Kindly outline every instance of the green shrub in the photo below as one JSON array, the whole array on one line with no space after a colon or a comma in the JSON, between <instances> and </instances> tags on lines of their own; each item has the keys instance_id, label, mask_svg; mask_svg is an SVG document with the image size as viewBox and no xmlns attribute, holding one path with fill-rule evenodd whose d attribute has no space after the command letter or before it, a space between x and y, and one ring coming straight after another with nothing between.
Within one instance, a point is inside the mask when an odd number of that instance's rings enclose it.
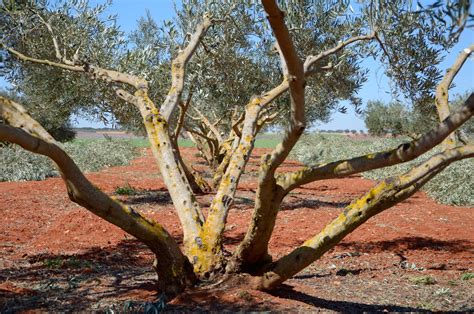
<instances>
[{"instance_id":1,"label":"green shrub","mask_svg":"<svg viewBox=\"0 0 474 314\"><path fill-rule=\"evenodd\" d=\"M97 171L107 167L114 166L125 165L138 154L136 147L127 141L101 140L77 140L62 145L83 172L88 172ZM46 157L28 152L15 145L0 148L0 181L20 181L43 180L48 177L57 176L58 173L52 162Z\"/></svg>"},{"instance_id":2,"label":"green shrub","mask_svg":"<svg viewBox=\"0 0 474 314\"><path fill-rule=\"evenodd\" d=\"M292 156L305 164L310 165L355 157L361 155L394 148L410 139L406 138L375 138L358 140L339 135L325 135L318 134L314 135L306 135L295 148ZM470 206L474 205L474 175L474 160L470 159L466 159L452 164L426 184L423 189L428 195L438 202L449 205L464 206ZM436 148L426 154L412 161L406 163L380 169L370 171L363 173L363 177L373 180L379 180L406 172L414 166L422 162L440 150Z\"/></svg>"}]
</instances>

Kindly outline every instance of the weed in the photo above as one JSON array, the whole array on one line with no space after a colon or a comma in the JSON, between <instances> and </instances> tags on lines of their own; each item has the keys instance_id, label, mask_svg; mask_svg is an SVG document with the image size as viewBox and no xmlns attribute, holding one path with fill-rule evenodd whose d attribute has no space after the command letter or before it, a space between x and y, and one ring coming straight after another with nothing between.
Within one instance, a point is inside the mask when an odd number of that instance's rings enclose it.
<instances>
[{"instance_id":1,"label":"weed","mask_svg":"<svg viewBox=\"0 0 474 314\"><path fill-rule=\"evenodd\" d=\"M419 285L432 285L436 283L436 281L433 277L429 276L418 276L416 277L412 277L408 279L414 284Z\"/></svg>"},{"instance_id":2,"label":"weed","mask_svg":"<svg viewBox=\"0 0 474 314\"><path fill-rule=\"evenodd\" d=\"M43 266L50 269L69 268L91 268L91 264L89 261L85 260L81 260L74 256L65 259L61 257L57 257L52 259L47 259L43 260Z\"/></svg>"},{"instance_id":3,"label":"weed","mask_svg":"<svg viewBox=\"0 0 474 314\"><path fill-rule=\"evenodd\" d=\"M447 288L443 287L439 289L434 292L434 296L445 296L450 294L450 288Z\"/></svg>"},{"instance_id":4,"label":"weed","mask_svg":"<svg viewBox=\"0 0 474 314\"><path fill-rule=\"evenodd\" d=\"M467 281L473 279L474 279L474 273L465 273L461 275L460 278L462 280Z\"/></svg>"},{"instance_id":5,"label":"weed","mask_svg":"<svg viewBox=\"0 0 474 314\"><path fill-rule=\"evenodd\" d=\"M50 269L57 269L62 267L64 261L62 258L58 257L58 258L51 259L47 259L43 260L43 266Z\"/></svg>"},{"instance_id":6,"label":"weed","mask_svg":"<svg viewBox=\"0 0 474 314\"><path fill-rule=\"evenodd\" d=\"M119 186L115 187L115 194L120 195L135 195L137 194L137 190L128 183L126 183L125 186Z\"/></svg>"},{"instance_id":7,"label":"weed","mask_svg":"<svg viewBox=\"0 0 474 314\"><path fill-rule=\"evenodd\" d=\"M431 311L433 310L434 306L432 303L428 302L424 302L419 305L420 308L424 310Z\"/></svg>"}]
</instances>

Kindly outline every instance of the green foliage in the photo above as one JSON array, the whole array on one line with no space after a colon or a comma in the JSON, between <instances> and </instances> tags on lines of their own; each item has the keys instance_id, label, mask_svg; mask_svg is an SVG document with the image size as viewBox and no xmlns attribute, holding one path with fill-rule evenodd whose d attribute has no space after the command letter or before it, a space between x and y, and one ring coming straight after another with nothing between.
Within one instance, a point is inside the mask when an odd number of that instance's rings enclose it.
<instances>
[{"instance_id":1,"label":"green foliage","mask_svg":"<svg viewBox=\"0 0 474 314\"><path fill-rule=\"evenodd\" d=\"M386 74L394 83L392 91L396 94L401 94L411 101L411 105L421 111L431 109L433 104L433 93L441 76L438 66L444 57L440 52L449 50L457 41L457 37L453 37L450 32L446 31L452 24L442 20L443 16L433 9L417 10L411 1L397 0L395 1L371 1L364 9L370 24L377 30L378 43L383 49L372 50L374 57L378 58L387 65ZM460 25L455 20L452 25Z\"/></svg>"},{"instance_id":2,"label":"green foliage","mask_svg":"<svg viewBox=\"0 0 474 314\"><path fill-rule=\"evenodd\" d=\"M127 183L123 186L119 186L115 187L115 191L114 189L115 194L120 195L135 195L137 194L137 190L128 183Z\"/></svg>"},{"instance_id":3,"label":"green foliage","mask_svg":"<svg viewBox=\"0 0 474 314\"><path fill-rule=\"evenodd\" d=\"M99 170L108 167L128 164L130 160L137 156L137 152L135 148L126 141L116 140L95 140L85 144L78 143L78 145L73 144L66 144L66 150L83 171L90 172Z\"/></svg>"},{"instance_id":4,"label":"green foliage","mask_svg":"<svg viewBox=\"0 0 474 314\"><path fill-rule=\"evenodd\" d=\"M56 38L62 56L74 61L79 65L91 64L107 68L115 67L117 56L122 54L123 35L115 25L115 17L104 15L108 3L92 6L86 1L77 0L49 2L41 1L27 1L22 5L9 8L7 4L0 2L0 19L6 22L0 24L0 35L3 44L33 57L62 63L53 46L53 37ZM108 84L100 80L94 81L84 75L66 71L53 67L49 67L20 61L5 53L5 59L0 64L0 73L14 88L15 93L21 94L29 113L47 129L53 128L69 121L70 116L74 113L103 120L112 107L119 109L122 103ZM44 20L51 25L51 32L47 29Z\"/></svg>"},{"instance_id":5,"label":"green foliage","mask_svg":"<svg viewBox=\"0 0 474 314\"><path fill-rule=\"evenodd\" d=\"M95 6L80 0L51 3L42 0L33 2L9 1L0 6L0 34L5 44L34 57L59 62L65 57L79 65L95 65L141 76L149 82L151 99L158 103L162 102L170 85L170 61L186 43L205 13L209 13L221 21L210 29L197 50L189 67L183 96L193 95L193 106L207 112L210 120L222 119L217 128L228 132L231 116L241 114L245 104L255 95L263 93L282 81L282 71L278 55L274 47L275 40L267 24L261 4L255 1L225 2L186 0L177 7L176 20L158 23L148 14L138 21L137 30L125 36L116 25L114 16L105 16L109 2ZM341 41L377 29L382 45L363 42L355 43L326 58L314 67L317 72L321 66L331 65L323 73L307 78L306 117L309 122L326 121L334 110L346 111L340 101L348 101L359 108L361 102L357 95L358 90L366 80L366 70L361 65L361 59L373 55L390 64L389 73L406 92L426 93L438 76L435 66L441 59L442 52L429 44L449 46L441 35L445 29L431 18L432 10L427 9L422 12L414 12L410 1L393 1L385 5L368 2L354 7L346 0L317 1L303 0L295 4L284 1L280 3L296 47L301 57L318 54L337 45ZM92 80L85 75L22 62L0 50L4 57L2 74L31 102L31 111L54 112L54 116L65 121L74 113L106 121L108 114L112 114L119 124L134 131L143 132L142 120L137 110L116 97L114 90L101 80ZM288 99L285 95L270 108L281 110L279 118L273 123L286 124L289 112ZM53 48L53 38L56 38L61 56ZM49 23L52 30L48 30L44 21ZM413 70L413 77L405 74ZM187 124L193 126L192 120L188 119Z\"/></svg>"},{"instance_id":6,"label":"green foliage","mask_svg":"<svg viewBox=\"0 0 474 314\"><path fill-rule=\"evenodd\" d=\"M193 106L206 112L210 120L222 119L217 126L221 131L228 131L232 116L242 113L244 106L252 97L268 90L282 80L282 72L278 54L274 48L274 38L265 20L265 15L260 4L254 1L216 3L212 1L184 0L177 9L175 20L158 23L148 14L138 21L137 30L125 36L116 25L114 16L105 16L110 2L94 6L85 1L72 1L49 3L43 1L9 1L0 4L0 34L4 44L34 57L62 62L61 57L66 57L80 65L95 65L141 76L149 82L151 99L158 103L162 102L171 82L169 73L171 60L186 43L206 11L221 20L209 30L190 63L183 97L193 94ZM363 57L374 56L388 64L387 73L415 103L426 103L439 76L436 66L441 60L443 54L439 47L448 48L454 43L444 34L447 22L439 23L440 15L465 10L466 5L428 7L415 12L411 1L374 2L362 3L354 8L347 0L315 1L303 0L295 4L283 1L280 5L285 14L287 24L301 58L317 54L335 46L341 41L377 29L379 39L377 44L358 43L351 45L327 58L315 67L331 65L323 74L308 77L306 116L309 122L326 121L334 109L345 110L339 103L346 99L358 109L361 103L356 93L366 79L366 70L359 65ZM73 112L107 122L107 114L112 114L119 124L131 130L143 133L142 120L137 110L116 97L114 90L101 80L92 80L84 75L22 62L0 50L3 76L26 98L31 113L42 124L53 124L51 130L61 121L66 123ZM287 124L289 111L288 100L286 95L272 104L281 111L277 124ZM53 47L53 37L58 42L60 57ZM459 17L447 24L463 25ZM188 118L186 124L192 127L193 121ZM50 31L45 21L51 25Z\"/></svg>"},{"instance_id":7,"label":"green foliage","mask_svg":"<svg viewBox=\"0 0 474 314\"><path fill-rule=\"evenodd\" d=\"M474 173L474 160L470 159L466 159L457 162L449 166L424 186L424 191L431 197L440 203L461 206L474 206L474 179L472 174Z\"/></svg>"},{"instance_id":8,"label":"green foliage","mask_svg":"<svg viewBox=\"0 0 474 314\"><path fill-rule=\"evenodd\" d=\"M472 140L474 139L474 119L472 118L463 124L459 130L462 134L462 135L467 137ZM452 110L462 105L473 91L471 90L461 94L455 95L450 103L450 106L451 110Z\"/></svg>"},{"instance_id":9,"label":"green foliage","mask_svg":"<svg viewBox=\"0 0 474 314\"><path fill-rule=\"evenodd\" d=\"M20 96L12 91L4 90L0 90L0 95L15 101L23 105L28 110L29 114L45 128L57 141L64 142L70 141L74 139L76 134L72 129L68 115L62 115L60 110L44 110L44 106L35 107L36 102L30 101L24 96ZM0 117L0 123L3 123L2 119Z\"/></svg>"},{"instance_id":10,"label":"green foliage","mask_svg":"<svg viewBox=\"0 0 474 314\"><path fill-rule=\"evenodd\" d=\"M434 100L430 110L428 107L421 110L416 107L410 109L398 102L392 102L385 104L380 101L369 101L364 112L364 121L368 130L371 135L379 136L388 134L395 135L407 135L412 137L416 137L428 131L438 123L438 117L434 105ZM451 110L453 110L463 104L467 99L471 92L466 92L460 95L455 95L450 103ZM474 137L474 119L469 119L460 129L463 135L469 137Z\"/></svg>"},{"instance_id":11,"label":"green foliage","mask_svg":"<svg viewBox=\"0 0 474 314\"><path fill-rule=\"evenodd\" d=\"M65 150L77 164L81 170L86 172L97 171L104 168L112 166L125 165L138 154L136 147L126 141L88 140L90 141L73 141L64 145ZM58 172L51 161L45 157L28 152L16 146L0 147L0 177L0 181L18 181L43 180L48 177L57 176Z\"/></svg>"},{"instance_id":12,"label":"green foliage","mask_svg":"<svg viewBox=\"0 0 474 314\"><path fill-rule=\"evenodd\" d=\"M317 135L306 135L296 146L293 153L293 157L308 165L311 165L345 159L395 148L401 144L411 140L405 137L395 138L383 138L351 139L343 135L331 134ZM423 189L428 195L438 202L449 205L464 206L470 206L474 205L474 175L474 160L470 159L465 159L452 164L445 169L425 185ZM439 151L437 148L420 157L412 161L405 163L370 171L363 173L363 177L373 180L380 180L406 172Z\"/></svg>"},{"instance_id":13,"label":"green foliage","mask_svg":"<svg viewBox=\"0 0 474 314\"><path fill-rule=\"evenodd\" d=\"M407 140L406 138L376 138L352 139L344 135L336 134L310 134L304 136L296 146L293 152L293 157L308 165L340 160L375 152L395 147Z\"/></svg>"},{"instance_id":14,"label":"green foliage","mask_svg":"<svg viewBox=\"0 0 474 314\"><path fill-rule=\"evenodd\" d=\"M436 119L434 110L431 114L427 114L427 110L423 113L416 109L411 110L400 103L396 102L385 104L379 101L369 101L366 109L364 113L364 121L370 135L379 136L389 134L394 136L405 135L415 137L426 132L434 126Z\"/></svg>"},{"instance_id":15,"label":"green foliage","mask_svg":"<svg viewBox=\"0 0 474 314\"><path fill-rule=\"evenodd\" d=\"M30 153L23 149L17 146L0 147L0 181L20 181L25 180L29 181L34 180L43 180L48 177L56 175L56 172L51 162L46 157L39 155Z\"/></svg>"},{"instance_id":16,"label":"green foliage","mask_svg":"<svg viewBox=\"0 0 474 314\"><path fill-rule=\"evenodd\" d=\"M473 279L474 279L474 273L463 273L460 277L461 280L467 281Z\"/></svg>"},{"instance_id":17,"label":"green foliage","mask_svg":"<svg viewBox=\"0 0 474 314\"><path fill-rule=\"evenodd\" d=\"M404 106L399 103L392 103L385 105L379 101L368 101L367 108L365 111L365 124L368 130L369 134L377 136L388 134L395 135L400 135L406 133L404 128L408 123L408 112Z\"/></svg>"},{"instance_id":18,"label":"green foliage","mask_svg":"<svg viewBox=\"0 0 474 314\"><path fill-rule=\"evenodd\" d=\"M85 260L81 260L74 256L68 258L58 257L51 259L47 259L43 260L43 266L47 268L53 269L68 268L89 268L91 267L91 263L89 261Z\"/></svg>"}]
</instances>

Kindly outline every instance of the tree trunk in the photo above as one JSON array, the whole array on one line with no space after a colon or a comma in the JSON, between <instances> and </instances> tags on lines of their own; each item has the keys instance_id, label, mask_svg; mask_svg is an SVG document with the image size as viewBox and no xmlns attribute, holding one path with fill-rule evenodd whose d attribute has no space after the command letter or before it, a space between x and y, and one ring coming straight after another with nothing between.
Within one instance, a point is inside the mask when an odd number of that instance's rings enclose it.
<instances>
[{"instance_id":1,"label":"tree trunk","mask_svg":"<svg viewBox=\"0 0 474 314\"><path fill-rule=\"evenodd\" d=\"M212 188L202 176L196 171L191 170L186 163L182 157L178 145L177 140L173 140L173 151L177 160L180 164L182 168L194 194L203 194L211 192Z\"/></svg>"}]
</instances>

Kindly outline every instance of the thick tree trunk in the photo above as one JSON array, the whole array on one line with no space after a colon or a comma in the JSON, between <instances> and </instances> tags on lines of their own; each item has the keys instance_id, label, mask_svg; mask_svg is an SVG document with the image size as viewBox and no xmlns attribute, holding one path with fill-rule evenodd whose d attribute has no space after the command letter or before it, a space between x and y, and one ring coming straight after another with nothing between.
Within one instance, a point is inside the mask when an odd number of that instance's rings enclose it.
<instances>
[{"instance_id":1,"label":"thick tree trunk","mask_svg":"<svg viewBox=\"0 0 474 314\"><path fill-rule=\"evenodd\" d=\"M191 265L187 259L181 252L173 237L159 224L143 216L132 208L124 205L110 197L95 187L83 174L71 158L64 152L60 146L36 121L32 119L20 105L4 98L0 97L0 113L10 125L0 124L0 139L17 144L29 151L47 156L55 162L66 185L68 194L71 200L87 209L96 215L121 228L147 245L158 258L156 267L160 280L160 288L170 296L181 292L195 283L196 279Z\"/></svg>"},{"instance_id":2,"label":"thick tree trunk","mask_svg":"<svg viewBox=\"0 0 474 314\"><path fill-rule=\"evenodd\" d=\"M243 240L236 250L227 268L227 272L247 272L253 274L258 274L264 266L271 262L272 258L268 253L268 244L273 231L276 219L280 206L282 200L284 196L282 188L276 184L275 180L270 178L267 182L259 182L257 193L255 199L255 206L249 228ZM260 170L260 176L264 175L265 170L263 166ZM264 160L261 165L265 164Z\"/></svg>"}]
</instances>

